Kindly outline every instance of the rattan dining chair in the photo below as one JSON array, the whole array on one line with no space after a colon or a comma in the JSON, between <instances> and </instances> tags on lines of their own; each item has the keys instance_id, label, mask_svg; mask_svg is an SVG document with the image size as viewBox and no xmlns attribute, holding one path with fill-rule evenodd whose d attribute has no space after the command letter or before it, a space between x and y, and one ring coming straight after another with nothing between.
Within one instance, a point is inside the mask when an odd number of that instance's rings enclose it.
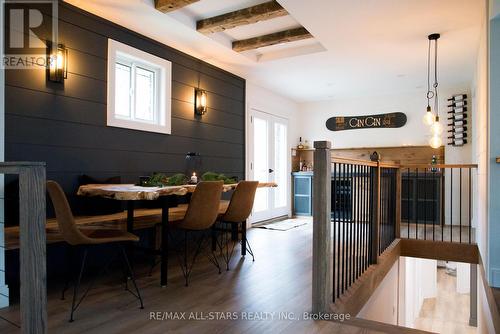
<instances>
[{"instance_id":1,"label":"rattan dining chair","mask_svg":"<svg viewBox=\"0 0 500 334\"><path fill-rule=\"evenodd\" d=\"M219 205L223 187L223 181L208 181L204 182L200 182L196 187L192 195L185 215L182 220L172 222L172 227L183 234L183 238L172 238L177 240L177 245L174 245L185 280L185 285L188 286L191 272L198 255L206 248L211 237L215 237L212 227L215 223L219 212ZM208 260L215 265L221 274L221 270L216 256L213 250L208 255ZM189 261L189 242L190 236L195 245L191 261ZM184 243L181 246L180 242Z\"/></svg>"},{"instance_id":2,"label":"rattan dining chair","mask_svg":"<svg viewBox=\"0 0 500 334\"><path fill-rule=\"evenodd\" d=\"M231 233L221 233L222 238L218 239L217 243L220 249L220 254L226 263L226 270L229 270L229 263L232 257L236 243L233 239L238 237L241 232L241 238L239 242L241 243L241 255L245 256L248 251L252 257L253 261L255 261L254 253L247 238L247 220L252 211L254 200L259 181L240 181L233 193L228 208L224 214L219 215L218 220L220 227L216 230L231 231ZM231 238L227 237L231 234Z\"/></svg>"},{"instance_id":3,"label":"rattan dining chair","mask_svg":"<svg viewBox=\"0 0 500 334\"><path fill-rule=\"evenodd\" d=\"M54 207L56 218L60 232L64 240L69 246L69 254L73 254L76 248L82 249L83 253L79 271L74 286L70 318L70 322L74 322L74 313L88 293L92 287L95 279L99 276L94 276L85 292L77 301L80 286L88 256L88 251L90 246L106 244L117 245L118 251L106 261L106 265L101 268L100 274L104 272L118 255L121 253L125 269L131 280L135 289L135 293L128 289L127 281L129 277L125 277L125 289L135 296L140 302L140 308L143 309L143 301L139 290L135 280L134 274L123 244L140 241L136 235L120 230L99 229L91 230L80 230L77 226L71 209L65 194L59 184L54 181L47 181L47 190ZM64 299L64 294L69 285L70 277L70 268L73 267L73 258L71 255L68 262L66 283L62 293L62 299Z\"/></svg>"}]
</instances>

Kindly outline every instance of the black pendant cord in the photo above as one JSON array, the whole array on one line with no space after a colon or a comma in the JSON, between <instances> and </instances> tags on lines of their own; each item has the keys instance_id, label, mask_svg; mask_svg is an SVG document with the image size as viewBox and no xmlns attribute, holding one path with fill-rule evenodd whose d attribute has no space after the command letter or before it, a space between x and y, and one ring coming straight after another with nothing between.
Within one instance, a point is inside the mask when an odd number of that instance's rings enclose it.
<instances>
[{"instance_id":1,"label":"black pendant cord","mask_svg":"<svg viewBox=\"0 0 500 334\"><path fill-rule=\"evenodd\" d=\"M438 65L438 55L437 57L438 51L438 43L437 38L434 42L435 44L434 53L435 51L434 58L434 86L433 84L434 90L434 105L436 116L436 120L439 120L439 114L438 87L438 75L437 71Z\"/></svg>"},{"instance_id":2,"label":"black pendant cord","mask_svg":"<svg viewBox=\"0 0 500 334\"><path fill-rule=\"evenodd\" d=\"M430 100L431 100L433 96L433 92L431 90L430 78L431 56L431 41L429 38L428 44L428 48L427 67L427 97L428 103L427 110L430 111Z\"/></svg>"}]
</instances>

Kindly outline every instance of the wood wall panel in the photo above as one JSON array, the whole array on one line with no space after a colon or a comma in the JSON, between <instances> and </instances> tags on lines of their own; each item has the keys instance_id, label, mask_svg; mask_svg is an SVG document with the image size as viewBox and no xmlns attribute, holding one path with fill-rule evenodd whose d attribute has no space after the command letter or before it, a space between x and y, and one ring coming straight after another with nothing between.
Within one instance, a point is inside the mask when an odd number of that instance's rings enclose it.
<instances>
[{"instance_id":1,"label":"wood wall panel","mask_svg":"<svg viewBox=\"0 0 500 334\"><path fill-rule=\"evenodd\" d=\"M424 164L430 164L433 155L436 155L438 163L445 163L445 153L444 146L437 149L434 149L428 146L407 146L405 147L383 147L361 148L352 148L332 149L332 157L346 158L369 161L372 153L376 150L381 156L381 162L394 163L403 165ZM297 171L299 170L299 164L301 160L310 163L313 161L313 150L294 150L297 154L292 157L292 170Z\"/></svg>"},{"instance_id":2,"label":"wood wall panel","mask_svg":"<svg viewBox=\"0 0 500 334\"><path fill-rule=\"evenodd\" d=\"M244 151L245 125L245 80L167 46L72 6L61 2L59 6L59 39L69 50L68 78L63 84L47 83L45 70L6 71L6 160L47 161L47 177L59 181L70 196L70 202L78 201L74 194L78 185L78 176L85 174L105 178L121 174L123 182L137 182L138 177L155 172L177 173L185 171L185 154L190 151L199 152L202 156L202 168L243 178L245 170ZM106 126L107 49L108 37L115 40L163 58L172 61L172 136ZM208 91L208 113L202 117L194 116L194 90L197 86ZM11 177L9 181L7 220L8 225L16 224L16 205L15 179Z\"/></svg>"},{"instance_id":3,"label":"wood wall panel","mask_svg":"<svg viewBox=\"0 0 500 334\"><path fill-rule=\"evenodd\" d=\"M405 147L387 147L365 148L337 149L332 149L332 156L334 156L365 160L370 160L370 154L376 151L381 155L381 159L383 162L394 163L405 165L410 164L426 164L430 163L433 155L436 155L438 159L438 163L444 163L444 146L437 149L434 149L428 146L409 146Z\"/></svg>"},{"instance_id":4,"label":"wood wall panel","mask_svg":"<svg viewBox=\"0 0 500 334\"><path fill-rule=\"evenodd\" d=\"M91 126L83 124L43 119L29 118L22 116L7 114L6 119L13 124L17 124L16 130L10 137L10 143L25 144L34 144L41 146L52 146L80 148L93 148L154 153L162 153L176 151L176 153L185 155L186 151L179 151L175 147L187 142L193 145L192 138L184 137L172 139L171 137L160 134L153 136L147 136L141 131L136 131L135 136L127 136L130 130L119 128L110 128L103 126ZM210 128L206 132L213 133L212 138L202 137L201 140L210 140L208 145L202 145L204 152L196 151L201 153L205 153L220 157L240 157L241 143L228 143L238 150L230 149L226 152L213 152L213 146L218 144L210 143L218 136L226 139L226 128L218 127L214 129ZM144 141L150 139L154 139L155 145L145 146ZM35 144L30 140L31 136L38 138ZM206 127L211 125L200 124L201 127ZM165 147L173 149L165 152ZM119 141L114 139L124 137ZM241 133L237 129L235 133Z\"/></svg>"},{"instance_id":5,"label":"wood wall panel","mask_svg":"<svg viewBox=\"0 0 500 334\"><path fill-rule=\"evenodd\" d=\"M121 175L121 173L136 173L138 178L139 175L147 175L152 172L165 172L172 173L183 172L185 169L185 154L160 153L151 153L134 151L114 150L94 148L53 147L38 145L16 144L8 144L6 147L6 153L13 157L13 160L21 161L23 156L28 154L34 157L39 161L43 160L47 162L47 171L52 172L70 172L91 173L92 176L102 172L113 173L115 175ZM243 166L240 159L235 158L213 157L204 157L203 164L206 170L214 170L230 174L237 174ZM93 162L100 160L100 165Z\"/></svg>"}]
</instances>

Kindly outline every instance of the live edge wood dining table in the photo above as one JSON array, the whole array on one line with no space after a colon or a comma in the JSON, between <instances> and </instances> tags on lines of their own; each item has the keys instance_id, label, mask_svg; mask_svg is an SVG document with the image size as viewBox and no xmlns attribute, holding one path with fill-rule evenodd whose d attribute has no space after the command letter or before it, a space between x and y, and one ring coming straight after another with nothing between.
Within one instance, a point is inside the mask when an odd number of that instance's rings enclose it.
<instances>
[{"instance_id":1,"label":"live edge wood dining table","mask_svg":"<svg viewBox=\"0 0 500 334\"><path fill-rule=\"evenodd\" d=\"M196 185L164 186L166 187L144 187L131 184L90 184L80 186L76 195L90 197L99 197L121 201L125 201L127 205L127 231L132 233L134 229L134 209L136 201L156 201L160 202L162 212L161 217L161 240L160 255L161 259L160 280L160 284L163 288L167 285L168 267L168 244L169 222L169 208L177 206L179 196L184 196L195 191ZM223 191L227 192L236 188L237 184L227 184L223 186ZM259 183L258 188L273 187L277 187L276 183Z\"/></svg>"}]
</instances>

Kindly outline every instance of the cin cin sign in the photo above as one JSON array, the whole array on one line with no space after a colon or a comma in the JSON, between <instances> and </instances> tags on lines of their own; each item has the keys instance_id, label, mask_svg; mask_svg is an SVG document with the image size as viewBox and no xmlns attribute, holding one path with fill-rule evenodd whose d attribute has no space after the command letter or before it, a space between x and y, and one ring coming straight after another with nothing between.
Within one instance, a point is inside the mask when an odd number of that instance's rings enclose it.
<instances>
[{"instance_id":1,"label":"cin cin sign","mask_svg":"<svg viewBox=\"0 0 500 334\"><path fill-rule=\"evenodd\" d=\"M326 127L332 131L337 131L357 129L376 128L398 128L404 126L407 121L406 114L399 112L392 113L362 116L342 116L329 118L326 122Z\"/></svg>"}]
</instances>

